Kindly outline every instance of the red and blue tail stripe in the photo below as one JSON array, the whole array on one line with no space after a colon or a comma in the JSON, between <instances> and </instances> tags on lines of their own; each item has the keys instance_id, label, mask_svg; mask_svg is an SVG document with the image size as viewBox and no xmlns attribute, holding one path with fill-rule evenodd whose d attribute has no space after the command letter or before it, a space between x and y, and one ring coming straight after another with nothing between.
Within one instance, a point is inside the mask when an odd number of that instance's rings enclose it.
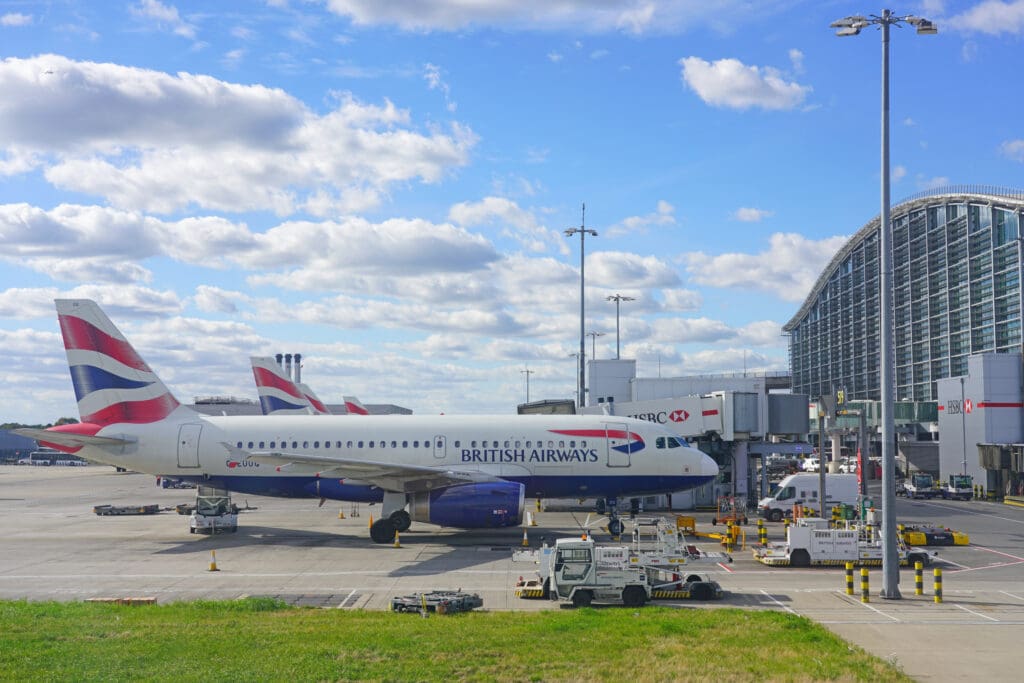
<instances>
[{"instance_id":1,"label":"red and blue tail stripe","mask_svg":"<svg viewBox=\"0 0 1024 683\"><path fill-rule=\"evenodd\" d=\"M121 423L149 423L163 420L180 405L166 387L94 302L85 300L56 300L58 317L64 341L71 376L82 422L102 426Z\"/></svg>"}]
</instances>

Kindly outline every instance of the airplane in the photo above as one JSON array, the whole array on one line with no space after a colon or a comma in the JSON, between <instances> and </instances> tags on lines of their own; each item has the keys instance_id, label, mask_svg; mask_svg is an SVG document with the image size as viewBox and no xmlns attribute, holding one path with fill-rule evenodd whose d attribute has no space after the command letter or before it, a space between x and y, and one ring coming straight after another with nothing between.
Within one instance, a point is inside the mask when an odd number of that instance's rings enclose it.
<instances>
[{"instance_id":1,"label":"airplane","mask_svg":"<svg viewBox=\"0 0 1024 683\"><path fill-rule=\"evenodd\" d=\"M251 357L251 363L260 398L261 412L265 415L300 414L332 414L327 407L305 383L296 383L286 375L278 362L272 357ZM362 405L358 398L351 396L343 396L348 414L369 415L369 411ZM308 405L304 409L300 407L301 403L300 396L305 399Z\"/></svg>"},{"instance_id":2,"label":"airplane","mask_svg":"<svg viewBox=\"0 0 1024 683\"><path fill-rule=\"evenodd\" d=\"M261 411L264 415L330 414L327 408L303 385L299 385L292 381L272 357L250 357L254 378L258 389Z\"/></svg>"},{"instance_id":3,"label":"airplane","mask_svg":"<svg viewBox=\"0 0 1024 683\"><path fill-rule=\"evenodd\" d=\"M467 415L339 416L285 415L271 420L261 416L206 416L180 403L93 300L59 298L55 303L82 422L43 429L24 428L15 431L51 447L111 465L238 492L283 497L302 497L382 504L382 516L369 528L372 541L386 544L415 521L456 528L495 528L521 525L526 497L598 497L608 505L609 531L618 536L624 529L616 507L617 498L688 490L714 480L719 470L714 460L659 424L624 417L576 415Z\"/></svg>"}]
</instances>

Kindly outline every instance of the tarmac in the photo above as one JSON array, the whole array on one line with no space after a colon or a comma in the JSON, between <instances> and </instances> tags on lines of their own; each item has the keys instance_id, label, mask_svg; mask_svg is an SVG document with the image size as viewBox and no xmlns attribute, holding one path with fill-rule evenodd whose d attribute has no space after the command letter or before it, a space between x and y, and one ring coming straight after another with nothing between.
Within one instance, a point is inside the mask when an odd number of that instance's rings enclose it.
<instances>
[{"instance_id":1,"label":"tarmac","mask_svg":"<svg viewBox=\"0 0 1024 683\"><path fill-rule=\"evenodd\" d=\"M257 508L240 514L238 533L207 536L189 534L187 517L174 513L174 505L194 501L194 490L160 488L152 476L114 471L106 466L72 467L0 466L0 518L5 526L0 552L0 599L80 601L91 598L154 598L159 602L269 595L293 604L338 609L387 610L392 597L425 590L458 589L481 594L485 610L541 610L561 608L555 602L517 599L512 592L517 579L535 574L534 564L513 561L513 551L522 550L523 528L460 531L416 523L400 537L400 546L372 544L366 527L379 507L346 503L236 496L235 504ZM847 596L842 568L769 568L753 560L749 549L734 551L734 562L700 567L725 588L726 598L717 602L658 601L682 609L737 608L788 612L815 620L851 643L895 664L916 680L959 680L1018 681L1021 677L1017 648L1024 636L1024 508L980 501L897 501L898 520L905 523L941 524L970 534L971 546L937 548L944 579L943 603L934 603L931 569L925 571L925 595L915 596L912 570L901 570L900 600L881 599L882 569L871 568L871 602L862 603L859 595ZM530 547L580 533L588 513L541 511L535 527L524 527ZM160 505L163 511L155 515L97 517L94 505ZM712 531L711 513L681 512L697 519L699 531ZM782 524L767 523L770 540L783 540ZM756 525L744 526L748 545L756 540ZM722 550L715 542L695 543L709 552ZM600 529L591 528L596 540L612 542Z\"/></svg>"}]
</instances>

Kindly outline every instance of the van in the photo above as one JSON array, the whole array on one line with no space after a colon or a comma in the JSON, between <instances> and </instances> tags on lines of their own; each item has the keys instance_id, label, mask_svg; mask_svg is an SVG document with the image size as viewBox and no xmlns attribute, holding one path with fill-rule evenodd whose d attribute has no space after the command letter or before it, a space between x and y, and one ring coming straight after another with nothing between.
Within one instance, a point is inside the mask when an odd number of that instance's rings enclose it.
<instances>
[{"instance_id":1,"label":"van","mask_svg":"<svg viewBox=\"0 0 1024 683\"><path fill-rule=\"evenodd\" d=\"M783 517L791 515L795 504L819 509L819 473L799 473L789 475L781 480L774 495L761 499L758 505L758 514L772 521L781 521ZM826 507L831 507L843 503L853 505L857 504L859 496L857 474L826 474Z\"/></svg>"}]
</instances>

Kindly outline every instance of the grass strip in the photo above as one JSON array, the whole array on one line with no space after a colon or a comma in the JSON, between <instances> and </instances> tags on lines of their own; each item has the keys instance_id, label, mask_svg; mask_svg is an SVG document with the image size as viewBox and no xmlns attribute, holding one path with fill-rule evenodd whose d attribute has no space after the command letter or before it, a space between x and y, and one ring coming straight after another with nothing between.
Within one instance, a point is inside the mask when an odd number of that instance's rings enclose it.
<instances>
[{"instance_id":1,"label":"grass strip","mask_svg":"<svg viewBox=\"0 0 1024 683\"><path fill-rule=\"evenodd\" d=\"M414 614L293 608L272 600L259 598L227 602L184 602L150 606L18 601L0 602L0 680L207 681L617 681L908 681L902 671L848 643L806 618L778 612L663 607L563 610L536 612L480 612L424 618Z\"/></svg>"}]
</instances>

